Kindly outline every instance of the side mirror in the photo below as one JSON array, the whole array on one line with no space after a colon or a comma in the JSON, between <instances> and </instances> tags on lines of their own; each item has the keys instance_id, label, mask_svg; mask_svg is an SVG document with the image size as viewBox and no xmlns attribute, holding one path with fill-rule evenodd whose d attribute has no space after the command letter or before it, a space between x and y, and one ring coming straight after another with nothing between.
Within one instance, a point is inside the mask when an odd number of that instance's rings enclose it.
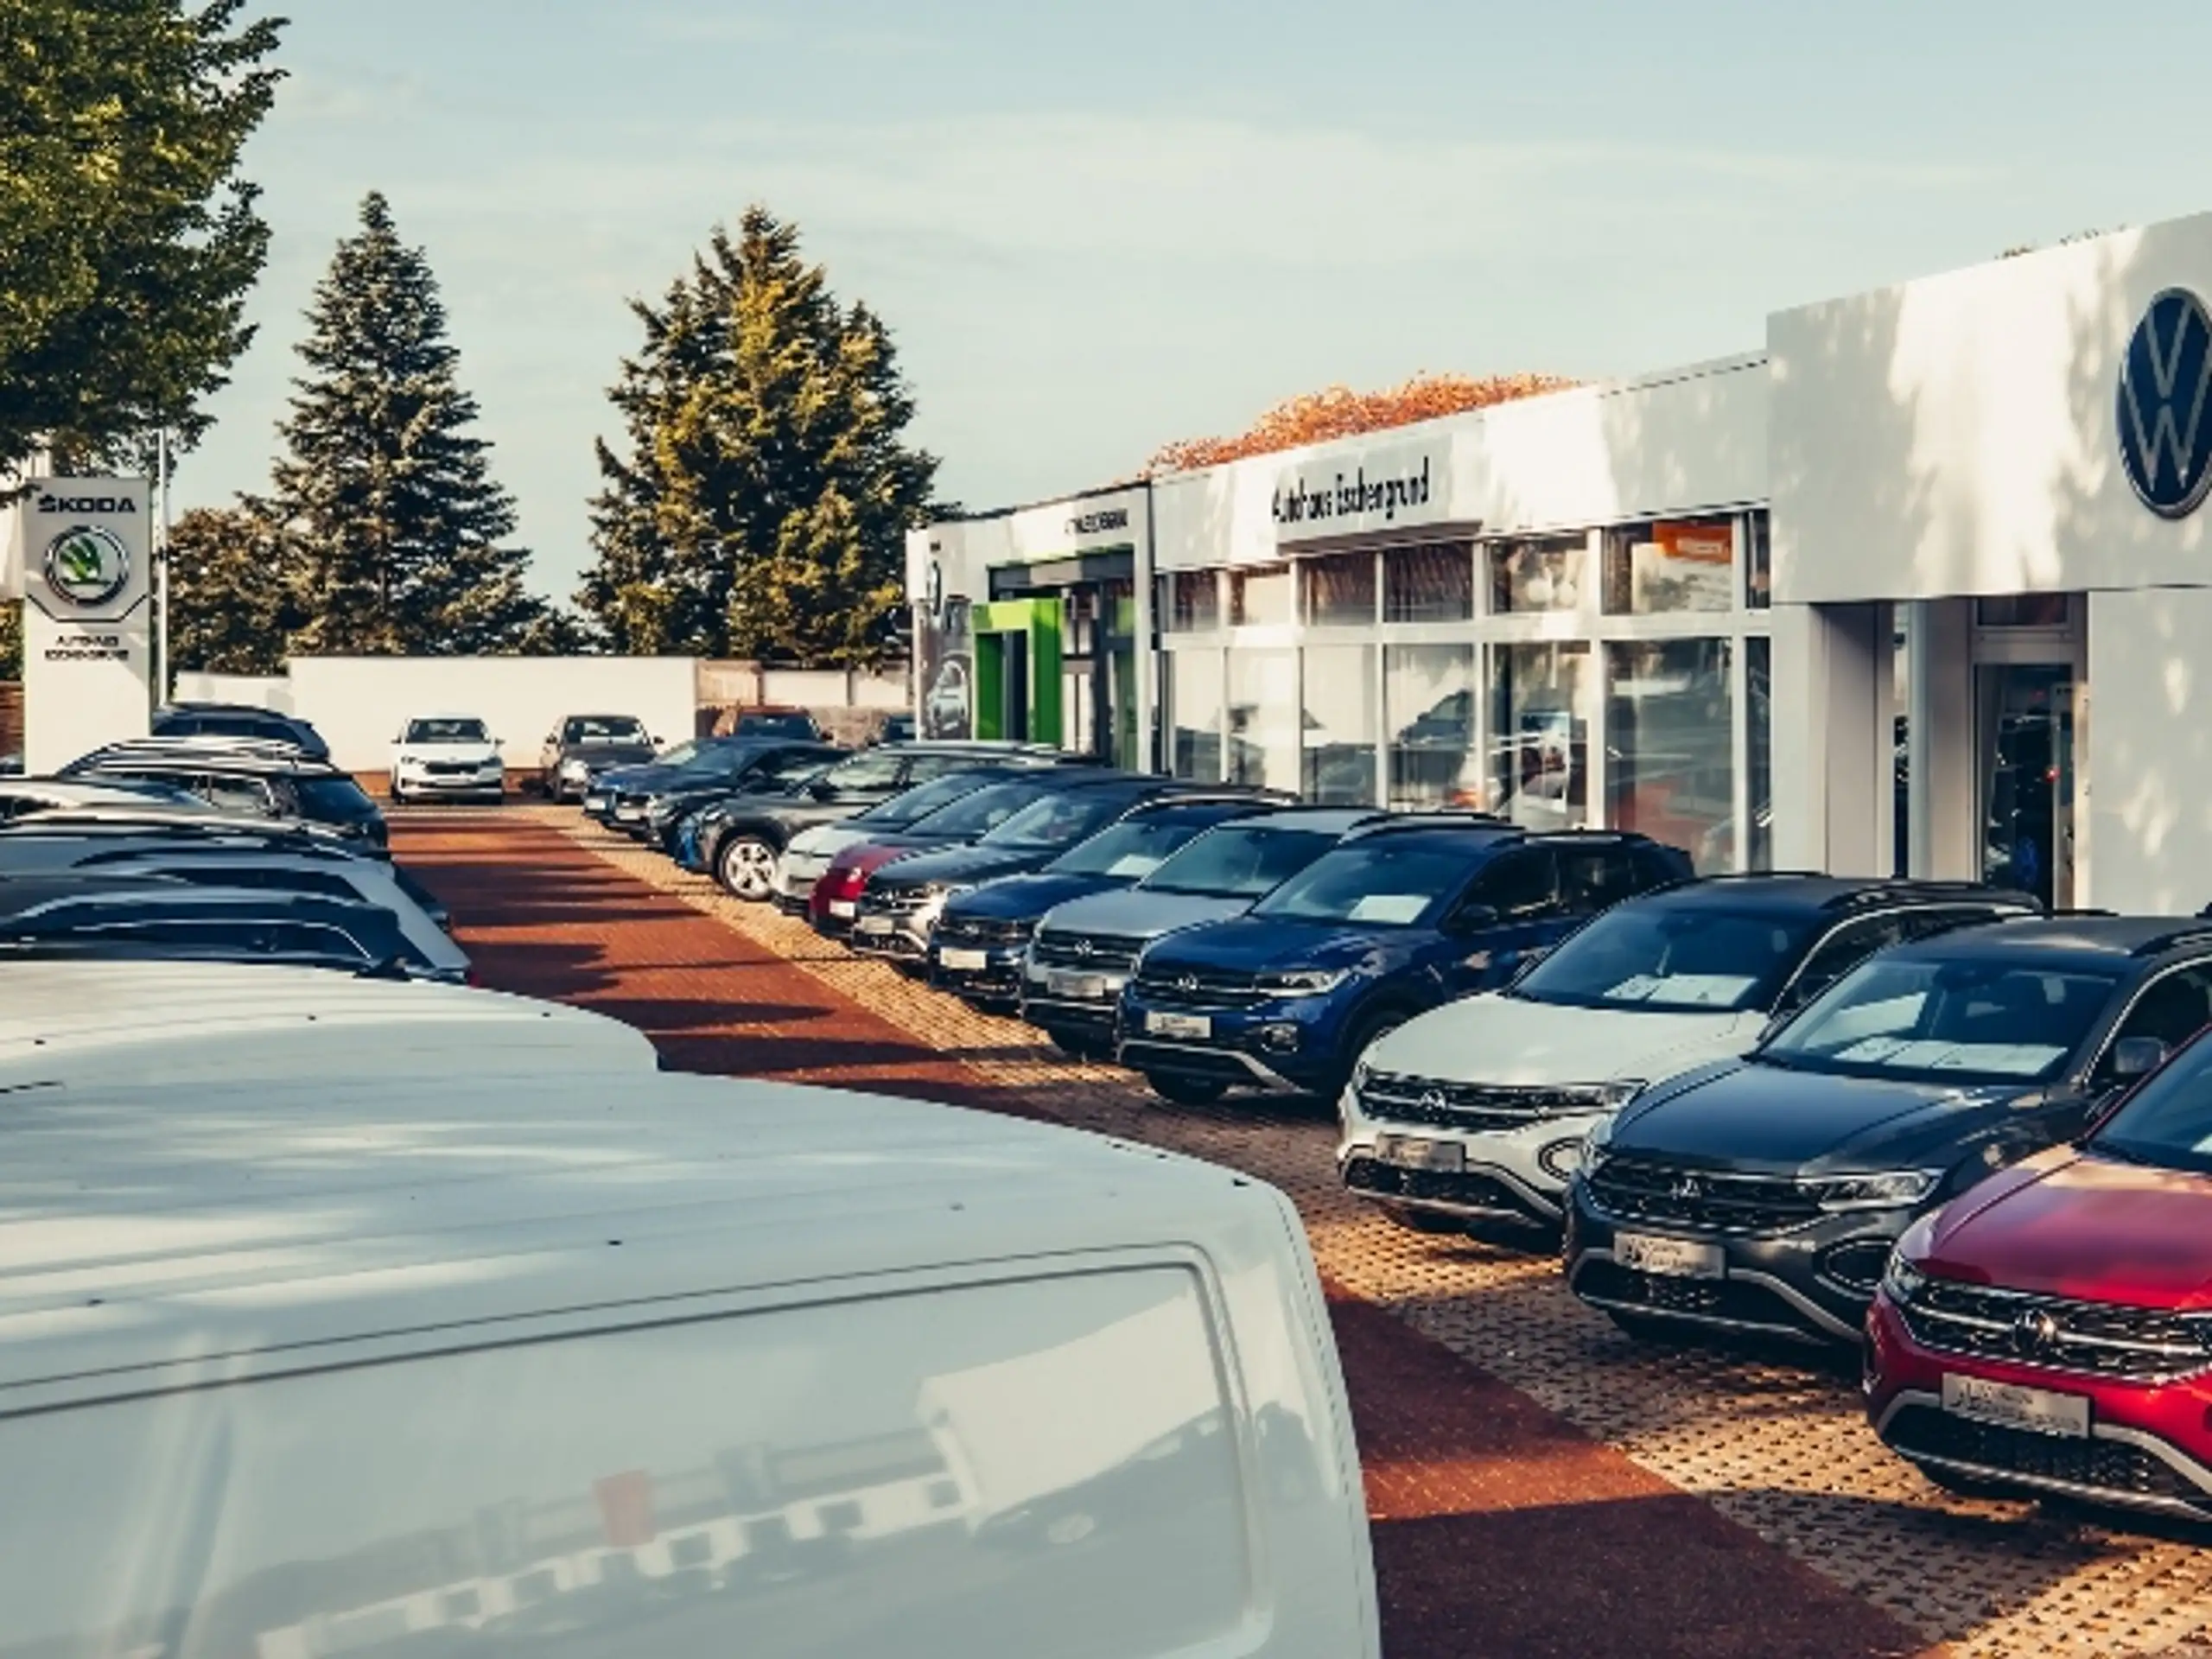
<instances>
[{"instance_id":1,"label":"side mirror","mask_svg":"<svg viewBox=\"0 0 2212 1659\"><path fill-rule=\"evenodd\" d=\"M2121 1038L2114 1046L2110 1072L2116 1082L2124 1083L2134 1081L2153 1071L2164 1061L2168 1052L2166 1045L2158 1039L2147 1037Z\"/></svg>"}]
</instances>

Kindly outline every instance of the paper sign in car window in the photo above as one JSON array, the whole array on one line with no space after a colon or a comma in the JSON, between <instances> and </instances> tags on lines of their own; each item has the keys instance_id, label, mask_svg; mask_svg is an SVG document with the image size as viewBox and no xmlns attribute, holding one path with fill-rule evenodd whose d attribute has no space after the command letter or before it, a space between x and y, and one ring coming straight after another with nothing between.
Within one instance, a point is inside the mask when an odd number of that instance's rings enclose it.
<instances>
[{"instance_id":1,"label":"paper sign in car window","mask_svg":"<svg viewBox=\"0 0 2212 1659\"><path fill-rule=\"evenodd\" d=\"M1159 868L1162 861L1160 857L1141 854L1128 854L1116 859L1104 873L1109 877L1135 880L1143 878Z\"/></svg>"},{"instance_id":2,"label":"paper sign in car window","mask_svg":"<svg viewBox=\"0 0 2212 1659\"><path fill-rule=\"evenodd\" d=\"M1403 925L1414 921L1430 902L1428 896L1421 894L1383 894L1367 895L1356 902L1348 917L1349 921Z\"/></svg>"}]
</instances>

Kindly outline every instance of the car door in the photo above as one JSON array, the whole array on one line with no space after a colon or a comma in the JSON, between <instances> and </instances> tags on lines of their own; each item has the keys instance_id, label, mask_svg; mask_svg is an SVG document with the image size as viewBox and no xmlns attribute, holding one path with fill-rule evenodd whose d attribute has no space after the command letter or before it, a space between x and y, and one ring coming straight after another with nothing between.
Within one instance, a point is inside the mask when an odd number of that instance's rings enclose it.
<instances>
[{"instance_id":1,"label":"car door","mask_svg":"<svg viewBox=\"0 0 2212 1659\"><path fill-rule=\"evenodd\" d=\"M1569 925L1560 893L1558 862L1551 847L1539 846L1512 849L1487 862L1446 916L1436 975L1447 998L1490 988L1509 981L1532 953L1549 948Z\"/></svg>"},{"instance_id":2,"label":"car door","mask_svg":"<svg viewBox=\"0 0 2212 1659\"><path fill-rule=\"evenodd\" d=\"M2120 1045L2129 1038L2158 1040L2170 1053L2212 1022L2212 961L2193 963L2161 972L2137 988L2113 1027L2103 1039L2079 1090L2053 1103L2056 1121L2049 1128L2050 1140L2064 1139L2081 1133L2095 1110L2133 1081L2119 1075L2117 1061Z\"/></svg>"}]
</instances>

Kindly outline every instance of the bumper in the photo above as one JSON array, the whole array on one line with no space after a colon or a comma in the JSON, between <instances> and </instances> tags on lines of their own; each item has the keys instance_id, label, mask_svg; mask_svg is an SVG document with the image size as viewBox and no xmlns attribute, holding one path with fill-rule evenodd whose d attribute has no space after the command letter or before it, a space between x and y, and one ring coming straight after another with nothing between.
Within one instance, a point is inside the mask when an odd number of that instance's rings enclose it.
<instances>
[{"instance_id":1,"label":"bumper","mask_svg":"<svg viewBox=\"0 0 2212 1659\"><path fill-rule=\"evenodd\" d=\"M774 906L790 914L807 912L813 889L831 862L829 856L794 853L787 849L778 860L770 898Z\"/></svg>"},{"instance_id":2,"label":"bumper","mask_svg":"<svg viewBox=\"0 0 2212 1659\"><path fill-rule=\"evenodd\" d=\"M1397 1208L1464 1219L1515 1222L1552 1230L1561 1226L1565 1211L1567 1164L1588 1131L1605 1114L1580 1114L1539 1120L1510 1131L1477 1131L1368 1117L1348 1089L1338 1109L1343 1131L1338 1152L1339 1177L1354 1194Z\"/></svg>"},{"instance_id":3,"label":"bumper","mask_svg":"<svg viewBox=\"0 0 2212 1659\"><path fill-rule=\"evenodd\" d=\"M933 985L973 1001L1008 1006L1020 1001L1022 988L1022 967L1027 944L980 944L963 941L944 942L932 938L926 950L929 981Z\"/></svg>"},{"instance_id":4,"label":"bumper","mask_svg":"<svg viewBox=\"0 0 2212 1659\"><path fill-rule=\"evenodd\" d=\"M2203 1521L2212 1515L2212 1373L2158 1384L2121 1382L2032 1365L1941 1352L1916 1342L1895 1309L1880 1299L1868 1318L1867 1399L1868 1418L1889 1448L1936 1476L1964 1477L2027 1497L2051 1497ZM2088 1402L2088 1435L2064 1435L1995 1424L1945 1409L1943 1378L1948 1375L2083 1397Z\"/></svg>"},{"instance_id":5,"label":"bumper","mask_svg":"<svg viewBox=\"0 0 2212 1659\"><path fill-rule=\"evenodd\" d=\"M1605 1310L1709 1331L1770 1336L1818 1344L1855 1344L1862 1339L1866 1313L1889 1250L1917 1213L1908 1210L1838 1212L1784 1232L1757 1235L1713 1232L1662 1223L1621 1222L1597 1207L1585 1182L1577 1178L1568 1188L1564 1252L1569 1287L1584 1301ZM1622 1234L1698 1243L1717 1253L1717 1272L1700 1276L1643 1271L1619 1261L1614 1246Z\"/></svg>"},{"instance_id":6,"label":"bumper","mask_svg":"<svg viewBox=\"0 0 2212 1659\"><path fill-rule=\"evenodd\" d=\"M1146 1073L1191 1077L1287 1094L1310 1094L1335 1089L1340 1065L1349 1064L1338 1053L1332 997L1289 998L1234 1007L1188 1007L1154 1003L1131 991L1124 994L1119 1019L1117 1058L1122 1065Z\"/></svg>"},{"instance_id":7,"label":"bumper","mask_svg":"<svg viewBox=\"0 0 2212 1659\"><path fill-rule=\"evenodd\" d=\"M395 776L396 785L406 794L423 798L442 797L478 798L503 797L505 791L505 772L446 774L421 772L404 772Z\"/></svg>"},{"instance_id":8,"label":"bumper","mask_svg":"<svg viewBox=\"0 0 2212 1659\"><path fill-rule=\"evenodd\" d=\"M1120 995L1127 982L1127 974L1050 969L1030 964L1025 969L1020 988L1021 1014L1026 1022L1081 1046L1102 1052L1110 1051L1115 1044Z\"/></svg>"},{"instance_id":9,"label":"bumper","mask_svg":"<svg viewBox=\"0 0 2212 1659\"><path fill-rule=\"evenodd\" d=\"M879 914L856 917L846 941L857 954L909 963L922 963L927 960L929 945L928 921L908 915L885 916Z\"/></svg>"}]
</instances>

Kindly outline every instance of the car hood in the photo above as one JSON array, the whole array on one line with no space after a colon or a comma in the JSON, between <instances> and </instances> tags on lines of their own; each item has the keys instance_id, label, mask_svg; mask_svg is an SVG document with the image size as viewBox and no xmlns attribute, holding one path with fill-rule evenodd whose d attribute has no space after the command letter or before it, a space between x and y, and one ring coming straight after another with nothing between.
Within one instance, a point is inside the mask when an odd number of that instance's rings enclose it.
<instances>
[{"instance_id":1,"label":"car hood","mask_svg":"<svg viewBox=\"0 0 2212 1659\"><path fill-rule=\"evenodd\" d=\"M910 887L934 884L949 886L975 884L997 877L1033 870L1058 855L1054 849L1021 849L977 846L953 846L933 851L923 850L893 861L874 880L887 886ZM880 844L898 844L887 839Z\"/></svg>"},{"instance_id":2,"label":"car hood","mask_svg":"<svg viewBox=\"0 0 2212 1659\"><path fill-rule=\"evenodd\" d=\"M995 920L1035 920L1062 903L1120 884L1118 879L1098 874L1058 874L1040 873L1006 876L955 899L947 906L947 916ZM908 868L908 861L901 861L900 869Z\"/></svg>"},{"instance_id":3,"label":"car hood","mask_svg":"<svg viewBox=\"0 0 2212 1659\"><path fill-rule=\"evenodd\" d=\"M2028 1084L1963 1085L1815 1074L1739 1059L1693 1072L1629 1105L1617 1120L1611 1144L1614 1152L1649 1154L1721 1166L1791 1172L1811 1168L1844 1172L1947 1166L1958 1156L1960 1141L1989 1113L2037 1090Z\"/></svg>"},{"instance_id":4,"label":"car hood","mask_svg":"<svg viewBox=\"0 0 2212 1659\"><path fill-rule=\"evenodd\" d=\"M609 768L597 774L596 782L604 786L627 791L645 791L665 786L670 780L678 775L682 769L673 766L649 764Z\"/></svg>"},{"instance_id":5,"label":"car hood","mask_svg":"<svg viewBox=\"0 0 2212 1659\"><path fill-rule=\"evenodd\" d=\"M1308 924L1241 915L1236 918L1181 931L1150 948L1147 963L1249 972L1284 968L1369 969L1380 972L1400 962L1432 935L1421 929L1362 927L1350 925Z\"/></svg>"},{"instance_id":6,"label":"car hood","mask_svg":"<svg viewBox=\"0 0 2212 1659\"><path fill-rule=\"evenodd\" d=\"M1057 931L1097 934L1132 939L1154 939L1185 928L1242 917L1254 899L1150 892L1137 887L1106 891L1067 901L1051 912L1039 925Z\"/></svg>"},{"instance_id":7,"label":"car hood","mask_svg":"<svg viewBox=\"0 0 2212 1659\"><path fill-rule=\"evenodd\" d=\"M2063 1146L2050 1149L1992 1178L1941 1211L1920 1266L1938 1276L2072 1298L2195 1310L2212 1306L2212 1179L2193 1173L2125 1164Z\"/></svg>"},{"instance_id":8,"label":"car hood","mask_svg":"<svg viewBox=\"0 0 2212 1659\"><path fill-rule=\"evenodd\" d=\"M1461 999L1417 1016L1383 1037L1367 1054L1377 1070L1458 1082L1520 1084L1596 1083L1624 1078L1658 1083L1704 1063L1740 1054L1755 1041L1766 1017L1759 1013L1635 1011L1553 1005L1490 993Z\"/></svg>"}]
</instances>

